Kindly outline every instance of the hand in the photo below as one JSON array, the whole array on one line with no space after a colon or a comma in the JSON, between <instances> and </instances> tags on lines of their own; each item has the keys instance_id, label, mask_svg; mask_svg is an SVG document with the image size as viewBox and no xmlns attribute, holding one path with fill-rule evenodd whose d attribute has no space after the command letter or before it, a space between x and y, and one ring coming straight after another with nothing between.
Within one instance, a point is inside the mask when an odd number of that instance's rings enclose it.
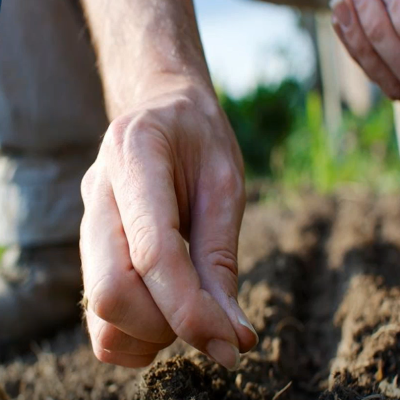
<instances>
[{"instance_id":1,"label":"hand","mask_svg":"<svg viewBox=\"0 0 400 400\"><path fill-rule=\"evenodd\" d=\"M400 99L400 2L396 0L333 0L332 4L333 12L333 25L335 30L351 55L364 70L371 80L378 84L391 99Z\"/></svg>"},{"instance_id":2,"label":"hand","mask_svg":"<svg viewBox=\"0 0 400 400\"><path fill-rule=\"evenodd\" d=\"M239 359L239 351L246 352L256 344L257 335L237 303L237 243L245 201L242 158L232 130L213 93L190 83L171 85L171 77L153 85L151 96L135 107L130 114L117 118L111 125L105 136L97 159L84 178L82 188L85 210L81 231L81 247L85 293L87 298L87 320L94 351L101 361L129 367L140 367L148 365L160 350L170 345L177 336L208 355L227 368L236 369ZM184 239L190 241L190 256L185 246Z\"/></svg>"}]
</instances>

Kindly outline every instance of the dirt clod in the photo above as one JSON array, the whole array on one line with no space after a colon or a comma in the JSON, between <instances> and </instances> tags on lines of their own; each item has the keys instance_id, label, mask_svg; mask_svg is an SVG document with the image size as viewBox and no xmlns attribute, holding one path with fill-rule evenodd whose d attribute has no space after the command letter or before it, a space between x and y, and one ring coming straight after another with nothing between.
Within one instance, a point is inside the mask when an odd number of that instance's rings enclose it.
<instances>
[{"instance_id":1,"label":"dirt clod","mask_svg":"<svg viewBox=\"0 0 400 400\"><path fill-rule=\"evenodd\" d=\"M177 400L182 399L205 400L209 400L210 397L207 391L211 382L210 378L205 372L192 362L187 359L178 356L164 362L159 362L143 376L144 383L143 388L138 391L137 399L150 400Z\"/></svg>"}]
</instances>

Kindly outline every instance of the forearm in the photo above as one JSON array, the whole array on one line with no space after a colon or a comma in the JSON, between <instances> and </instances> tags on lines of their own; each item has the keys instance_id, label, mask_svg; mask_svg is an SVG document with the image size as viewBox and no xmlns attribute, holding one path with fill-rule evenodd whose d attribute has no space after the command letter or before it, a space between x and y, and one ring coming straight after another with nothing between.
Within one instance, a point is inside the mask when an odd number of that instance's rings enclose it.
<instances>
[{"instance_id":1,"label":"forearm","mask_svg":"<svg viewBox=\"0 0 400 400\"><path fill-rule=\"evenodd\" d=\"M82 0L91 30L98 56L100 72L103 78L106 100L110 115L113 117L127 110L144 96L151 96L151 91L156 91L159 83L169 81L174 84L176 80L184 81L189 80L201 81L211 86L208 72L198 32L192 0Z\"/></svg>"}]
</instances>

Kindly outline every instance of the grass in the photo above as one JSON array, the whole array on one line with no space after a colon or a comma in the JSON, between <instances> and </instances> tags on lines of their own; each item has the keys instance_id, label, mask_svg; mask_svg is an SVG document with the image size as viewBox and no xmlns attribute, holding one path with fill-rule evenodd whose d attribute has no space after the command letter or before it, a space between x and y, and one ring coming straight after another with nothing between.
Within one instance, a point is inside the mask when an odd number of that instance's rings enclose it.
<instances>
[{"instance_id":1,"label":"grass","mask_svg":"<svg viewBox=\"0 0 400 400\"><path fill-rule=\"evenodd\" d=\"M358 118L346 111L343 125L335 140L331 140L324 127L323 120L322 103L318 95L311 92L307 97L306 110L303 126L293 133L288 139L282 151L285 162L282 168L275 171L275 179L280 180L284 186L293 187L309 186L322 193L328 193L343 185L354 184L364 186L378 192L386 192L395 191L400 188L400 163L397 146L391 105L389 101L383 100L376 107L370 115L365 118ZM331 143L337 143L334 148Z\"/></svg>"}]
</instances>

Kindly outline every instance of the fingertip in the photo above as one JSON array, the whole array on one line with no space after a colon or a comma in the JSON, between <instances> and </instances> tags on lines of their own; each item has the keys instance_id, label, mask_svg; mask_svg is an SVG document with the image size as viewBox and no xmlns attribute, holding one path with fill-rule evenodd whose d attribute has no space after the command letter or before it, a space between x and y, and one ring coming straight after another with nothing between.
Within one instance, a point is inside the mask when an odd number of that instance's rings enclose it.
<instances>
[{"instance_id":1,"label":"fingertip","mask_svg":"<svg viewBox=\"0 0 400 400\"><path fill-rule=\"evenodd\" d=\"M230 305L234 316L233 325L239 341L239 348L241 353L245 353L249 351L255 347L259 342L259 338L257 333L255 329L244 312L240 307L235 298L231 297L230 300Z\"/></svg>"},{"instance_id":2,"label":"fingertip","mask_svg":"<svg viewBox=\"0 0 400 400\"><path fill-rule=\"evenodd\" d=\"M232 344L228 342L216 339L212 339L207 343L206 348L206 353L215 361L227 369L231 371L235 371L239 368L240 362L240 354L238 348Z\"/></svg>"},{"instance_id":3,"label":"fingertip","mask_svg":"<svg viewBox=\"0 0 400 400\"><path fill-rule=\"evenodd\" d=\"M187 296L185 301L179 311L174 313L174 317L169 321L174 331L178 336L191 345L201 351L205 351L207 343L212 339L218 339L230 343L238 348L239 344L235 330L229 317L220 305L210 293L203 289L199 289L193 296Z\"/></svg>"}]
</instances>

